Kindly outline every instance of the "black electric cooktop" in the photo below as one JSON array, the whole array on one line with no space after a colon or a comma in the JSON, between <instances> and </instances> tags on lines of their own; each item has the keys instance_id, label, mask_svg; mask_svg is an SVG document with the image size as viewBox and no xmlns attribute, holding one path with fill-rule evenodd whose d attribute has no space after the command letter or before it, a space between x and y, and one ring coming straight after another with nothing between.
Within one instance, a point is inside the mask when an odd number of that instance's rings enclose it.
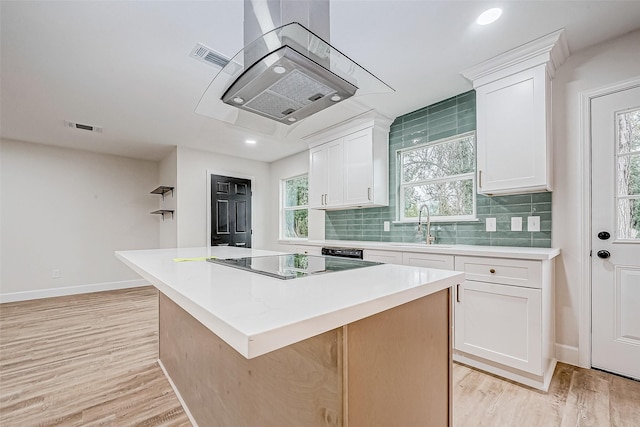
<instances>
[{"instance_id":1,"label":"black electric cooktop","mask_svg":"<svg viewBox=\"0 0 640 427\"><path fill-rule=\"evenodd\" d=\"M308 255L300 254L288 254L284 255L275 255L227 259L208 259L207 261L218 264L240 269L281 279L291 279L347 270L367 267L381 264L382 263L340 257Z\"/></svg>"}]
</instances>

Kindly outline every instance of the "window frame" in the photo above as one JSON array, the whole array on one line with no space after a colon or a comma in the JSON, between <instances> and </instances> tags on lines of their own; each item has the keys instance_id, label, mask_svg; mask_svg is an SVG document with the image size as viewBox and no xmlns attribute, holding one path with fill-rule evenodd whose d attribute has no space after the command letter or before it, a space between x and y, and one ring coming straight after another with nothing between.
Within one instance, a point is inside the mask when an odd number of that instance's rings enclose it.
<instances>
[{"instance_id":1,"label":"window frame","mask_svg":"<svg viewBox=\"0 0 640 427\"><path fill-rule=\"evenodd\" d=\"M396 157L397 201L396 222L405 223L417 223L419 218L404 216L405 193L406 187L414 187L427 184L432 184L448 182L456 182L471 179L472 183L472 212L468 215L442 216L430 216L431 222L440 222L444 223L449 222L477 221L477 195L476 186L477 164L477 144L476 131L471 131L445 138L396 150ZM467 173L447 176L438 178L416 181L408 183L403 182L403 178L402 157L404 153L421 149L426 147L440 145L468 138L473 136L473 171Z\"/></svg>"},{"instance_id":2,"label":"window frame","mask_svg":"<svg viewBox=\"0 0 640 427\"><path fill-rule=\"evenodd\" d=\"M308 240L308 232L306 237L289 237L285 235L286 231L286 212L290 211L305 210L307 211L307 231L308 229L309 209L309 205L286 206L286 190L287 182L298 178L305 177L307 178L307 194L308 192L308 182L309 174L306 173L301 174L281 179L280 188L280 209L279 232L279 236L281 240L294 240L301 241Z\"/></svg>"},{"instance_id":3,"label":"window frame","mask_svg":"<svg viewBox=\"0 0 640 427\"><path fill-rule=\"evenodd\" d=\"M619 119L620 115L638 111L638 107L634 107L616 112L615 117L615 143L614 170L614 191L615 197L614 220L615 237L613 242L636 244L640 244L640 237L636 238L628 238L620 236L620 213L619 208L621 200L628 200L631 202L635 202L636 200L640 200L640 194L626 195L621 195L619 191L619 185L620 175L619 163L621 157L632 158L640 157L640 150L635 150L624 153L620 153L620 132Z\"/></svg>"}]
</instances>

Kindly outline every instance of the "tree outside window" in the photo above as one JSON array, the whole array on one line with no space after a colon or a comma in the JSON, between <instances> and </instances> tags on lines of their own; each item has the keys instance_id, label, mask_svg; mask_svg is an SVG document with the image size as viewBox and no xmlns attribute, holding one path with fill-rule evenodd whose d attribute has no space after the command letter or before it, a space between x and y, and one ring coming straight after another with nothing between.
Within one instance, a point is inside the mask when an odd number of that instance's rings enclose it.
<instances>
[{"instance_id":1,"label":"tree outside window","mask_svg":"<svg viewBox=\"0 0 640 427\"><path fill-rule=\"evenodd\" d=\"M475 132L471 132L398 151L398 155L400 220L409 221L418 219L420 207L427 204L432 220L449 221L469 219L475 219Z\"/></svg>"},{"instance_id":2,"label":"tree outside window","mask_svg":"<svg viewBox=\"0 0 640 427\"><path fill-rule=\"evenodd\" d=\"M284 180L282 182L283 188L282 215L283 221L281 227L281 237L294 239L301 238L308 238L308 176L304 175Z\"/></svg>"},{"instance_id":3,"label":"tree outside window","mask_svg":"<svg viewBox=\"0 0 640 427\"><path fill-rule=\"evenodd\" d=\"M625 240L640 240L640 108L628 111L617 113L617 184L618 214L617 218L618 226L618 238Z\"/></svg>"}]
</instances>

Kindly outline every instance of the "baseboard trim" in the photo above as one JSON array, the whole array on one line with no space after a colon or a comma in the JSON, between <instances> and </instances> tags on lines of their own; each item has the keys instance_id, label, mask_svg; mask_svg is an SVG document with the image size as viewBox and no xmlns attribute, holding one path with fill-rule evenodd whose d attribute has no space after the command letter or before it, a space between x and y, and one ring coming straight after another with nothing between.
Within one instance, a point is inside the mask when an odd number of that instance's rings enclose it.
<instances>
[{"instance_id":1,"label":"baseboard trim","mask_svg":"<svg viewBox=\"0 0 640 427\"><path fill-rule=\"evenodd\" d=\"M560 362L576 366L580 366L579 361L579 352L578 347L571 346L555 343L555 352L557 360Z\"/></svg>"},{"instance_id":2,"label":"baseboard trim","mask_svg":"<svg viewBox=\"0 0 640 427\"><path fill-rule=\"evenodd\" d=\"M194 427L198 427L198 425L188 408L180 393L175 384L168 373L161 360L157 358L157 361L164 374L177 397L182 407L190 421Z\"/></svg>"},{"instance_id":3,"label":"baseboard trim","mask_svg":"<svg viewBox=\"0 0 640 427\"><path fill-rule=\"evenodd\" d=\"M54 297L106 291L146 286L150 283L143 279L132 280L112 282L107 282L92 284L48 289L28 291L8 293L0 293L0 303L16 302L23 301Z\"/></svg>"}]
</instances>

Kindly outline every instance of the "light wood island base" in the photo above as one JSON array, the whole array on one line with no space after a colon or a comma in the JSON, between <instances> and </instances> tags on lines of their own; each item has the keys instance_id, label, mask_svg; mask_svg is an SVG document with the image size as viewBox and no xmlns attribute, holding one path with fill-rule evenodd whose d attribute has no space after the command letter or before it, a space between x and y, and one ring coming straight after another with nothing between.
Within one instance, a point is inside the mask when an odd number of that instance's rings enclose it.
<instances>
[{"instance_id":1,"label":"light wood island base","mask_svg":"<svg viewBox=\"0 0 640 427\"><path fill-rule=\"evenodd\" d=\"M452 377L449 289L436 293L252 359L245 358L160 292L160 360L196 422L201 426L352 426L451 426Z\"/></svg>"}]
</instances>

